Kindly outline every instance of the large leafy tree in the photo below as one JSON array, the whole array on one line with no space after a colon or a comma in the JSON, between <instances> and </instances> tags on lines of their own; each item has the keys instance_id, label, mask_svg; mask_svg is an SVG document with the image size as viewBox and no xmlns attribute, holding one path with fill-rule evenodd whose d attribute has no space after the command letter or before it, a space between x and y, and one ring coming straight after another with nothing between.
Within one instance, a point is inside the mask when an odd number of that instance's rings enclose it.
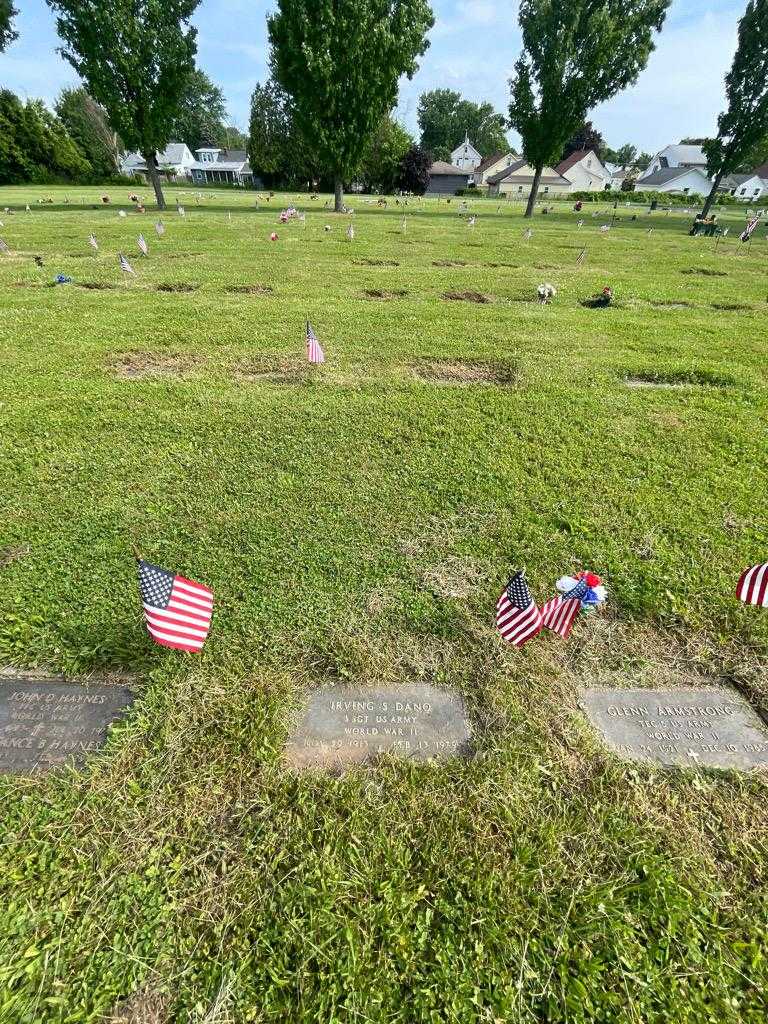
<instances>
[{"instance_id":1,"label":"large leafy tree","mask_svg":"<svg viewBox=\"0 0 768 1024\"><path fill-rule=\"evenodd\" d=\"M605 142L601 134L593 125L591 121L586 121L570 138L566 143L560 159L565 159L573 153L585 150L593 150L601 159L606 149Z\"/></svg>"},{"instance_id":2,"label":"large leafy tree","mask_svg":"<svg viewBox=\"0 0 768 1024\"><path fill-rule=\"evenodd\" d=\"M71 137L77 144L91 165L94 177L101 179L118 173L119 140L109 124L106 112L83 88L63 89L55 102L55 111Z\"/></svg>"},{"instance_id":3,"label":"large leafy tree","mask_svg":"<svg viewBox=\"0 0 768 1024\"><path fill-rule=\"evenodd\" d=\"M112 127L119 133L128 148L140 151L145 160L160 209L166 208L155 155L170 142L174 121L179 113L184 90L194 70L196 30L189 26L189 20L200 0L46 0L57 15L57 30L64 44L60 52L84 81L90 94L107 110Z\"/></svg>"},{"instance_id":4,"label":"large leafy tree","mask_svg":"<svg viewBox=\"0 0 768 1024\"><path fill-rule=\"evenodd\" d=\"M437 89L421 94L418 106L418 121L421 133L420 144L437 159L449 160L451 153L467 136L478 151L485 156L508 149L509 145L505 135L505 117L494 110L490 102L476 103L462 98L459 92L448 89Z\"/></svg>"},{"instance_id":5,"label":"large leafy tree","mask_svg":"<svg viewBox=\"0 0 768 1024\"><path fill-rule=\"evenodd\" d=\"M312 155L295 123L293 104L290 97L273 78L256 86L252 95L248 143L247 147L250 165L255 175L261 179L268 188L283 184L307 184L316 178L317 170Z\"/></svg>"},{"instance_id":6,"label":"large leafy tree","mask_svg":"<svg viewBox=\"0 0 768 1024\"><path fill-rule=\"evenodd\" d=\"M78 147L69 136L63 123L46 109L42 101L33 100L22 103L15 94L8 90L0 90L0 184L35 182L44 183L61 179L81 179L91 174L91 167Z\"/></svg>"},{"instance_id":7,"label":"large leafy tree","mask_svg":"<svg viewBox=\"0 0 768 1024\"><path fill-rule=\"evenodd\" d=\"M202 146L224 146L226 129L224 124L226 116L226 103L222 90L212 82L206 73L196 67L187 78L179 99L178 110L171 123L170 141L184 142L193 153Z\"/></svg>"},{"instance_id":8,"label":"large leafy tree","mask_svg":"<svg viewBox=\"0 0 768 1024\"><path fill-rule=\"evenodd\" d=\"M432 163L432 155L420 146L412 145L401 159L397 184L402 190L419 195L423 195L429 183L430 177L429 171Z\"/></svg>"},{"instance_id":9,"label":"large leafy tree","mask_svg":"<svg viewBox=\"0 0 768 1024\"><path fill-rule=\"evenodd\" d=\"M0 52L3 52L7 47L11 43L18 37L18 33L13 29L13 19L18 12L13 6L11 0L0 0Z\"/></svg>"},{"instance_id":10,"label":"large leafy tree","mask_svg":"<svg viewBox=\"0 0 768 1024\"><path fill-rule=\"evenodd\" d=\"M356 173L366 148L385 114L396 104L399 77L414 75L418 58L429 46L425 35L435 21L426 0L277 0L277 11L267 19L273 76L291 97L295 121L308 146L312 146L325 172L333 177L336 211L343 208L343 183Z\"/></svg>"},{"instance_id":11,"label":"large leafy tree","mask_svg":"<svg viewBox=\"0 0 768 1024\"><path fill-rule=\"evenodd\" d=\"M392 193L397 186L400 175L400 165L403 158L413 143L413 139L401 125L387 115L381 120L380 124L365 151L358 174L367 191L376 191L387 194Z\"/></svg>"},{"instance_id":12,"label":"large leafy tree","mask_svg":"<svg viewBox=\"0 0 768 1024\"><path fill-rule=\"evenodd\" d=\"M533 212L543 168L557 160L569 138L584 122L590 110L634 82L645 66L654 47L653 32L661 29L670 0L552 0L521 0L519 15L524 51L516 63L511 88L510 123L521 135L525 157L535 170L526 216Z\"/></svg>"},{"instance_id":13,"label":"large leafy tree","mask_svg":"<svg viewBox=\"0 0 768 1024\"><path fill-rule=\"evenodd\" d=\"M717 138L706 141L703 146L708 161L708 172L713 179L713 185L702 212L706 217L716 197L723 177L738 168L768 134L768 0L749 0L744 14L739 23L737 47L731 69L725 80L728 109L719 115Z\"/></svg>"}]
</instances>

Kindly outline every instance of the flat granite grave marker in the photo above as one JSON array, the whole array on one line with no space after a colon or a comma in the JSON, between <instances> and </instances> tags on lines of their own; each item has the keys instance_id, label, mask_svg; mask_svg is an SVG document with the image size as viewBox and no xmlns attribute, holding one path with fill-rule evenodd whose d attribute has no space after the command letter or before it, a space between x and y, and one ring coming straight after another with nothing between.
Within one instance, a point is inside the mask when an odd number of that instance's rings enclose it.
<instances>
[{"instance_id":1,"label":"flat granite grave marker","mask_svg":"<svg viewBox=\"0 0 768 1024\"><path fill-rule=\"evenodd\" d=\"M405 758L421 760L467 753L471 735L463 703L457 695L426 684L364 688L341 684L321 689L311 694L304 715L286 746L286 760L293 768L332 767L363 762L378 754L391 753Z\"/></svg>"},{"instance_id":2,"label":"flat granite grave marker","mask_svg":"<svg viewBox=\"0 0 768 1024\"><path fill-rule=\"evenodd\" d=\"M750 705L733 689L722 687L698 687L691 686L666 690L642 688L630 689L584 689L580 695L581 706L608 746L622 757L662 765L747 770L768 766L768 729Z\"/></svg>"},{"instance_id":3,"label":"flat granite grave marker","mask_svg":"<svg viewBox=\"0 0 768 1024\"><path fill-rule=\"evenodd\" d=\"M110 723L117 719L133 701L133 694L125 687L91 684L87 686L49 680L24 678L0 681L0 773L36 774L63 763L81 764L88 753L103 747Z\"/></svg>"}]
</instances>

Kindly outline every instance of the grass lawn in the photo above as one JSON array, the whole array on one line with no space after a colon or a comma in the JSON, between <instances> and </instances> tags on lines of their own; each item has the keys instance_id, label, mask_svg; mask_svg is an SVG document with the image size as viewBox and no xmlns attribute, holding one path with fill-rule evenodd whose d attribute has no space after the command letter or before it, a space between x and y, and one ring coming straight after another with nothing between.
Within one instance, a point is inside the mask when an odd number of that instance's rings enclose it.
<instances>
[{"instance_id":1,"label":"grass lawn","mask_svg":"<svg viewBox=\"0 0 768 1024\"><path fill-rule=\"evenodd\" d=\"M738 604L733 593L741 568L767 558L766 495L768 244L760 227L749 250L738 242L744 210L727 213L725 241L688 237L691 216L622 209L610 232L611 206L584 207L582 229L568 203L535 218L526 243L521 207L477 200L474 232L446 202L418 201L384 210L355 196L355 241L345 238L348 221L304 197L278 196L256 209L253 193L184 194L185 219L170 206L162 239L115 186L112 207L95 208L101 189L0 189L0 311L0 666L128 681L138 692L133 711L84 771L0 779L0 1022L435 1024L543 1022L639 1024L764 1024L768 1013L768 789L760 776L645 768L606 754L576 706L582 684L675 685L691 676L731 684L768 712L768 612ZM420 765L392 759L342 775L290 774L280 756L302 694L326 682L419 680L454 688L466 698L477 756ZM517 652L493 631L493 605L511 569L524 566L537 599L550 598L557 576L585 567L603 574L611 593L605 614L580 620L567 644L548 634ZM150 560L210 585L216 593L214 628L200 657L154 647L142 623L131 543ZM328 356L324 367L306 366L303 330L308 315ZM596 311L578 303L610 283L616 306ZM307 223L276 224L280 207L296 200ZM559 292L551 307L535 303L535 286L550 280ZM119 250L133 262L135 278L120 274ZM443 297L472 291L489 302ZM143 230L150 258L135 244Z\"/></svg>"}]
</instances>

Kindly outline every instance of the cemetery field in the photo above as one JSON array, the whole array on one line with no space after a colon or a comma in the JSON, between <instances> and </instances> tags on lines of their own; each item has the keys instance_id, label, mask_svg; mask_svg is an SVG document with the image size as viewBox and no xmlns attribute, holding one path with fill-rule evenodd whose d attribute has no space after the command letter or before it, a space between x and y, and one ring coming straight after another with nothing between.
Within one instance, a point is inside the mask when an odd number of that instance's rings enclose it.
<instances>
[{"instance_id":1,"label":"cemetery field","mask_svg":"<svg viewBox=\"0 0 768 1024\"><path fill-rule=\"evenodd\" d=\"M354 217L333 214L306 196L211 192L169 189L164 236L155 235L156 212L135 213L126 188L0 188L0 410L0 669L127 684L137 694L132 709L84 769L0 778L0 1023L261 1024L276 1022L423 1024L763 1024L768 1013L768 794L764 774L657 768L619 759L605 748L578 708L581 686L730 685L768 714L768 611L739 604L733 592L743 568L768 559L766 443L768 424L768 243L763 226L742 246L743 209L724 213L725 240L688 237L691 215L621 208L601 203L574 214L568 202L524 222L521 205L473 200L474 230L458 212L460 201L412 200L407 208L350 196ZM391 757L341 774L290 771L282 753L308 690L336 682L366 685L427 682L464 697L475 756L419 763ZM523 566L538 602L552 597L556 578L586 568L602 574L610 593L604 613L580 618L567 642L547 632L517 651L494 631L494 604L511 572ZM143 624L132 544L150 561L207 584L215 593L213 628L200 656L153 646ZM328 361L310 368L303 343L308 316ZM612 285L615 306L590 310L579 302ZM558 289L552 305L538 305L535 287L549 281ZM276 223L291 202L307 213L305 222ZM136 275L120 273L122 251Z\"/></svg>"}]
</instances>

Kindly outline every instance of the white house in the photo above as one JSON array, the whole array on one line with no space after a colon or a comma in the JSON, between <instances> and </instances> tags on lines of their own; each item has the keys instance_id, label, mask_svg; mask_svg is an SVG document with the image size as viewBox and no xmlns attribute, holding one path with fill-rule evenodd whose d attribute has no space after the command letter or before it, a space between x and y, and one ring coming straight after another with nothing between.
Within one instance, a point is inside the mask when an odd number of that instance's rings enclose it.
<instances>
[{"instance_id":1,"label":"white house","mask_svg":"<svg viewBox=\"0 0 768 1024\"><path fill-rule=\"evenodd\" d=\"M496 196L503 195L522 199L529 195L534 178L535 171L523 158L487 178L488 196ZM568 193L571 189L571 183L552 168L544 167L540 181L539 198L544 198L548 195L556 195Z\"/></svg>"},{"instance_id":2,"label":"white house","mask_svg":"<svg viewBox=\"0 0 768 1024\"><path fill-rule=\"evenodd\" d=\"M697 167L685 167L681 166L674 168L664 168L643 176L635 182L635 191L649 191L688 195L708 195L711 189L712 183L703 170Z\"/></svg>"},{"instance_id":3,"label":"white house","mask_svg":"<svg viewBox=\"0 0 768 1024\"><path fill-rule=\"evenodd\" d=\"M474 171L474 183L479 186L487 184L488 178L502 170L509 167L520 160L520 156L513 152L498 151L488 157L484 158Z\"/></svg>"},{"instance_id":4,"label":"white house","mask_svg":"<svg viewBox=\"0 0 768 1024\"><path fill-rule=\"evenodd\" d=\"M185 143L169 143L165 150L157 155L158 168L161 174L170 180L188 177L190 168L194 162L194 157ZM121 173L128 175L139 174L146 178L147 174L147 168L142 154L133 152L125 154L120 167Z\"/></svg>"},{"instance_id":5,"label":"white house","mask_svg":"<svg viewBox=\"0 0 768 1024\"><path fill-rule=\"evenodd\" d=\"M705 170L707 166L707 160L702 147L698 145L688 144L674 144L666 147L657 153L644 173L644 177L657 171L669 168L699 168Z\"/></svg>"},{"instance_id":6,"label":"white house","mask_svg":"<svg viewBox=\"0 0 768 1024\"><path fill-rule=\"evenodd\" d=\"M475 170L480 164L482 160L482 156L469 141L467 134L464 141L451 153L451 165L469 173L470 178Z\"/></svg>"},{"instance_id":7,"label":"white house","mask_svg":"<svg viewBox=\"0 0 768 1024\"><path fill-rule=\"evenodd\" d=\"M196 151L197 159L190 165L190 173L193 182L197 184L209 184L224 183L242 185L250 185L254 183L253 173L248 163L248 158L245 150L230 150L213 147L202 147Z\"/></svg>"},{"instance_id":8,"label":"white house","mask_svg":"<svg viewBox=\"0 0 768 1024\"><path fill-rule=\"evenodd\" d=\"M613 183L611 174L593 150L580 150L571 154L554 168L555 172L568 180L572 186L572 191L603 191Z\"/></svg>"},{"instance_id":9,"label":"white house","mask_svg":"<svg viewBox=\"0 0 768 1024\"><path fill-rule=\"evenodd\" d=\"M732 174L723 179L721 186L722 190L744 202L755 201L768 191L768 184L755 172L749 173Z\"/></svg>"}]
</instances>

